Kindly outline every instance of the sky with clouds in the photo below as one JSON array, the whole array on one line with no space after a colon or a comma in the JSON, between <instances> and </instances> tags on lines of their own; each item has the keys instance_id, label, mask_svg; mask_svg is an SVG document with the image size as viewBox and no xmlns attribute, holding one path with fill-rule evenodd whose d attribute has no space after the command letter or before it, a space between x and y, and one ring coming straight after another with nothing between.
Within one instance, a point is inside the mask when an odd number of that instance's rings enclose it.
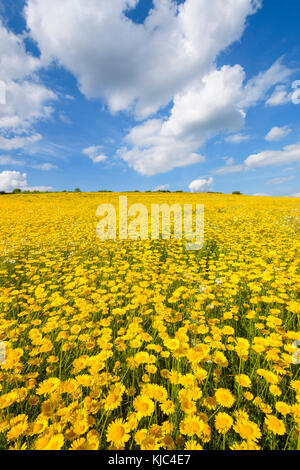
<instances>
[{"instance_id":1,"label":"sky with clouds","mask_svg":"<svg viewBox=\"0 0 300 470\"><path fill-rule=\"evenodd\" d=\"M115 191L168 189L197 192L211 191L230 193L237 190L249 195L300 196L300 33L299 29L300 3L293 0L277 1L269 0L98 0L0 0L0 191L10 192L14 189L69 190L79 187L84 191L111 190Z\"/></svg>"}]
</instances>

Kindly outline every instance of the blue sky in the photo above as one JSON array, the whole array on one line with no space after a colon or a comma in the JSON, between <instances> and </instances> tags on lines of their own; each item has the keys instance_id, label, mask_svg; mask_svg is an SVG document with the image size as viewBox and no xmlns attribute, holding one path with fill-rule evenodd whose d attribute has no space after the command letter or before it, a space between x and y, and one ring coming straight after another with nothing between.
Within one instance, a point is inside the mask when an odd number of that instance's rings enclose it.
<instances>
[{"instance_id":1,"label":"blue sky","mask_svg":"<svg viewBox=\"0 0 300 470\"><path fill-rule=\"evenodd\" d=\"M218 191L228 193L237 190L249 195L300 196L300 123L300 35L299 31L300 3L293 0L278 1L270 0L172 0L116 0L112 2L101 0L17 0L12 2L0 0L0 169L0 190L9 192L16 187L23 189L70 190L79 187L84 191L111 190L115 191L164 189L190 191Z\"/></svg>"}]
</instances>

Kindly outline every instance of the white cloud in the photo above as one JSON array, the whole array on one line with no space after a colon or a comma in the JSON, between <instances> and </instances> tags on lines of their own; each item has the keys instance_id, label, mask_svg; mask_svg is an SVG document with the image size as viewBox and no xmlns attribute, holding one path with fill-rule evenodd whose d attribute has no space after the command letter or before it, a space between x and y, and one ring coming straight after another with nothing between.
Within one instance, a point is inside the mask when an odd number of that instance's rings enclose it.
<instances>
[{"instance_id":1,"label":"white cloud","mask_svg":"<svg viewBox=\"0 0 300 470\"><path fill-rule=\"evenodd\" d=\"M213 187L214 180L211 176L209 179L198 179L193 181L189 184L189 188L191 192L205 192L211 189L212 185Z\"/></svg>"},{"instance_id":2,"label":"white cloud","mask_svg":"<svg viewBox=\"0 0 300 470\"><path fill-rule=\"evenodd\" d=\"M0 46L1 68L1 78L5 83L12 79L17 80L21 80L31 75L39 69L40 65L39 59L34 57L26 52L26 50L22 36L15 35L14 33L5 28L0 18Z\"/></svg>"},{"instance_id":3,"label":"white cloud","mask_svg":"<svg viewBox=\"0 0 300 470\"><path fill-rule=\"evenodd\" d=\"M291 197L299 197L300 199L300 193L294 193L296 194L292 194Z\"/></svg>"},{"instance_id":4,"label":"white cloud","mask_svg":"<svg viewBox=\"0 0 300 470\"><path fill-rule=\"evenodd\" d=\"M59 114L59 119L65 123L70 125L72 124L72 120L64 113L63 112Z\"/></svg>"},{"instance_id":5,"label":"white cloud","mask_svg":"<svg viewBox=\"0 0 300 470\"><path fill-rule=\"evenodd\" d=\"M300 142L295 144L286 146L281 150L266 150L266 151L251 155L245 160L244 164L246 169L248 169L267 166L284 165L297 162L300 163Z\"/></svg>"},{"instance_id":6,"label":"white cloud","mask_svg":"<svg viewBox=\"0 0 300 470\"><path fill-rule=\"evenodd\" d=\"M276 86L270 98L266 101L266 105L269 106L276 106L286 104L291 101L291 94L287 92L287 89L285 85L279 85L277 86Z\"/></svg>"},{"instance_id":7,"label":"white cloud","mask_svg":"<svg viewBox=\"0 0 300 470\"><path fill-rule=\"evenodd\" d=\"M6 81L6 104L0 107L0 131L13 132L18 134L24 132L30 132L30 128L36 121L49 118L54 109L48 103L56 99L56 95L42 85L26 79L20 82L16 82L12 80Z\"/></svg>"},{"instance_id":8,"label":"white cloud","mask_svg":"<svg viewBox=\"0 0 300 470\"><path fill-rule=\"evenodd\" d=\"M14 171L4 171L0 173L0 191L10 192L17 188L22 189L26 188L27 184L27 177L26 173L21 174L20 172Z\"/></svg>"},{"instance_id":9,"label":"white cloud","mask_svg":"<svg viewBox=\"0 0 300 470\"><path fill-rule=\"evenodd\" d=\"M19 136L11 138L8 138L0 136L0 149L2 150L6 150L6 151L19 149L35 143L41 140L42 138L41 134L37 134L35 135L27 136L23 137L19 137Z\"/></svg>"},{"instance_id":10,"label":"white cloud","mask_svg":"<svg viewBox=\"0 0 300 470\"><path fill-rule=\"evenodd\" d=\"M41 66L40 60L27 53L24 45L23 38L7 30L0 20L0 45L1 67L1 78L5 85L5 102L0 107L0 149L8 151L27 148L34 144L42 139L42 135L32 132L31 127L35 121L49 117L53 109L49 105L50 101L56 99L55 94L39 83L35 74ZM10 192L14 189L19 188L23 190L30 189L27 184L27 174L15 171L4 171L0 173L0 191ZM13 158L9 156L0 156L0 165L21 165L25 162ZM45 187L36 187L40 189L45 189Z\"/></svg>"},{"instance_id":11,"label":"white cloud","mask_svg":"<svg viewBox=\"0 0 300 470\"><path fill-rule=\"evenodd\" d=\"M254 194L253 195L253 196L260 197L271 197L271 195L266 193L256 193Z\"/></svg>"},{"instance_id":12,"label":"white cloud","mask_svg":"<svg viewBox=\"0 0 300 470\"><path fill-rule=\"evenodd\" d=\"M0 191L11 192L15 189L21 189L22 191L26 190L33 191L37 190L40 191L49 191L53 189L52 187L44 186L36 186L32 187L28 186L27 181L27 173L22 173L15 171L4 171L0 173Z\"/></svg>"},{"instance_id":13,"label":"white cloud","mask_svg":"<svg viewBox=\"0 0 300 470\"><path fill-rule=\"evenodd\" d=\"M256 76L249 80L245 88L245 92L240 105L248 107L255 105L260 101L264 100L268 91L275 85L288 81L290 77L294 72L294 70L287 68L282 62L282 58L280 58L266 71L260 73Z\"/></svg>"},{"instance_id":14,"label":"white cloud","mask_svg":"<svg viewBox=\"0 0 300 470\"><path fill-rule=\"evenodd\" d=\"M49 186L27 186L22 190L34 191L38 191L42 192L51 191L53 190L53 187Z\"/></svg>"},{"instance_id":15,"label":"white cloud","mask_svg":"<svg viewBox=\"0 0 300 470\"><path fill-rule=\"evenodd\" d=\"M291 131L291 130L288 126L280 127L274 126L265 137L265 140L270 141L275 141L280 140L288 135Z\"/></svg>"},{"instance_id":16,"label":"white cloud","mask_svg":"<svg viewBox=\"0 0 300 470\"><path fill-rule=\"evenodd\" d=\"M57 166L50 163L45 163L41 164L33 165L32 168L41 170L42 171L49 171L57 168Z\"/></svg>"},{"instance_id":17,"label":"white cloud","mask_svg":"<svg viewBox=\"0 0 300 470\"><path fill-rule=\"evenodd\" d=\"M204 157L194 151L198 145L188 140L181 139L175 135L169 135L163 131L164 120L156 119L150 120L141 125L134 127L126 137L126 143L133 148L123 147L119 152L120 157L138 172L149 176L169 171L176 167L181 167L205 161Z\"/></svg>"},{"instance_id":18,"label":"white cloud","mask_svg":"<svg viewBox=\"0 0 300 470\"><path fill-rule=\"evenodd\" d=\"M212 172L215 174L220 175L224 175L228 174L241 172L245 170L245 166L242 164L238 164L236 165L227 165L223 167L217 169Z\"/></svg>"},{"instance_id":19,"label":"white cloud","mask_svg":"<svg viewBox=\"0 0 300 470\"><path fill-rule=\"evenodd\" d=\"M282 177L274 178L266 182L266 184L273 185L277 185L282 184L286 182L292 181L295 177L293 176L289 177Z\"/></svg>"},{"instance_id":20,"label":"white cloud","mask_svg":"<svg viewBox=\"0 0 300 470\"><path fill-rule=\"evenodd\" d=\"M242 142L247 141L251 138L250 137L249 135L238 134L234 134L234 135L229 136L224 139L227 143L228 142L235 144L238 144Z\"/></svg>"},{"instance_id":21,"label":"white cloud","mask_svg":"<svg viewBox=\"0 0 300 470\"><path fill-rule=\"evenodd\" d=\"M34 57L26 51L24 40L24 35L17 35L7 29L0 19L0 46L1 68L1 80L3 88L2 104L0 106L0 149L8 150L20 148L28 141L33 141L36 137L33 128L34 124L38 121L49 118L53 110L51 105L57 98L54 92L48 89L42 84L39 81L37 73L43 64L39 58Z\"/></svg>"},{"instance_id":22,"label":"white cloud","mask_svg":"<svg viewBox=\"0 0 300 470\"><path fill-rule=\"evenodd\" d=\"M20 166L24 165L24 162L21 160L15 159L9 156L4 155L0 155L0 165L4 166L11 165L16 166Z\"/></svg>"},{"instance_id":23,"label":"white cloud","mask_svg":"<svg viewBox=\"0 0 300 470\"><path fill-rule=\"evenodd\" d=\"M82 152L86 155L95 163L103 162L107 160L107 156L101 153L102 147L103 146L91 146L82 150Z\"/></svg>"},{"instance_id":24,"label":"white cloud","mask_svg":"<svg viewBox=\"0 0 300 470\"><path fill-rule=\"evenodd\" d=\"M204 158L198 151L205 141L215 135L222 130L236 131L242 127L244 123L245 113L237 106L241 96L241 89L244 78L244 72L240 66L230 67L225 66L219 70L215 70L204 77L198 86L177 94L174 98L174 105L168 120L158 119L149 120L133 128L126 137L127 147L120 150L119 154L128 164L141 174L152 175L169 171L175 168L203 162Z\"/></svg>"},{"instance_id":25,"label":"white cloud","mask_svg":"<svg viewBox=\"0 0 300 470\"><path fill-rule=\"evenodd\" d=\"M171 187L170 186L169 184L165 184L163 185L158 186L153 190L156 191L162 191L167 190Z\"/></svg>"},{"instance_id":26,"label":"white cloud","mask_svg":"<svg viewBox=\"0 0 300 470\"><path fill-rule=\"evenodd\" d=\"M133 111L137 119L151 118L158 110L174 101L169 118L152 118L132 128L127 135L123 147L116 152L131 167L143 175L152 175L204 161L200 149L206 141L221 132L238 133L244 125L247 109L266 99L270 89L277 85L287 83L293 71L284 66L280 58L270 68L245 82L246 77L242 66L225 66L218 70L215 65L218 54L234 42L241 39L248 16L254 14L261 6L261 0L203 0L187 0L178 6L173 0L154 0L152 9L143 24L136 24L126 17L126 11L135 7L139 0L116 0L109 2L94 0L28 0L25 12L29 33L37 42L42 54L41 59L43 65L55 61L73 73L77 79L80 90L88 98L101 98L108 106L111 112ZM106 157L99 148L89 146L85 153L95 162L104 161ZM245 141L249 136L237 134L226 138L233 143Z\"/></svg>"},{"instance_id":27,"label":"white cloud","mask_svg":"<svg viewBox=\"0 0 300 470\"><path fill-rule=\"evenodd\" d=\"M245 73L241 66L237 65L233 67L225 66L218 70L214 70L202 77L198 84L182 91L174 96L173 106L168 119L152 119L134 127L126 137L125 141L127 145L119 151L119 155L132 167L141 174L152 175L169 171L177 167L189 165L203 161L204 157L199 154L199 150L207 140L223 131L235 132L243 127L246 114L241 105L242 100L246 106L253 106L258 100L263 98L267 85L270 86L271 78L275 80L280 76L286 76L289 72L283 72L284 66L277 62L271 68L257 78L251 80L255 85L249 87L249 82L244 86ZM245 140L248 136L241 136L237 134L233 141Z\"/></svg>"},{"instance_id":28,"label":"white cloud","mask_svg":"<svg viewBox=\"0 0 300 470\"><path fill-rule=\"evenodd\" d=\"M292 103L296 105L300 103L300 80L295 80L291 85L291 91L288 91L287 85L280 85L276 86L270 98L266 102L266 106L276 106L283 105L288 103Z\"/></svg>"},{"instance_id":29,"label":"white cloud","mask_svg":"<svg viewBox=\"0 0 300 470\"><path fill-rule=\"evenodd\" d=\"M76 76L81 92L88 98L101 98L107 102L111 111L116 112L134 107L136 114L143 118L155 113L159 108L168 104L174 95L181 90L198 82L200 77L206 74L213 68L215 59L219 52L241 38L247 16L255 13L260 6L260 0L210 0L209 7L206 0L187 0L179 6L171 0L154 0L154 6L143 24L135 24L126 17L126 11L136 6L139 0L116 0L112 1L84 0L28 0L25 12L28 27L31 35L37 42L41 50L44 63L56 60Z\"/></svg>"},{"instance_id":30,"label":"white cloud","mask_svg":"<svg viewBox=\"0 0 300 470\"><path fill-rule=\"evenodd\" d=\"M234 159L233 158L229 158L227 159L226 160L226 165L233 165L234 163Z\"/></svg>"}]
</instances>

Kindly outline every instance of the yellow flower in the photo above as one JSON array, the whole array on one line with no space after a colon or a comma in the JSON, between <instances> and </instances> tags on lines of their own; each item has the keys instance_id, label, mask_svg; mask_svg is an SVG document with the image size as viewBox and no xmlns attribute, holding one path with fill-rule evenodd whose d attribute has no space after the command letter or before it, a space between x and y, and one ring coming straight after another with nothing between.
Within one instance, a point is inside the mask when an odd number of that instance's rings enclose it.
<instances>
[{"instance_id":1,"label":"yellow flower","mask_svg":"<svg viewBox=\"0 0 300 470\"><path fill-rule=\"evenodd\" d=\"M241 438L247 441L252 441L254 442L261 438L261 432L257 424L247 419L238 419L236 423L233 427L234 431L239 434Z\"/></svg>"},{"instance_id":2,"label":"yellow flower","mask_svg":"<svg viewBox=\"0 0 300 470\"><path fill-rule=\"evenodd\" d=\"M233 420L229 414L220 412L216 415L215 420L215 427L218 432L223 434L227 433L232 426L233 424Z\"/></svg>"},{"instance_id":3,"label":"yellow flower","mask_svg":"<svg viewBox=\"0 0 300 470\"><path fill-rule=\"evenodd\" d=\"M300 393L300 380L292 380L291 382L291 386L293 390L295 390L299 395Z\"/></svg>"},{"instance_id":4,"label":"yellow flower","mask_svg":"<svg viewBox=\"0 0 300 470\"><path fill-rule=\"evenodd\" d=\"M174 403L170 400L166 400L159 405L161 409L164 414L169 415L174 413L175 409Z\"/></svg>"},{"instance_id":5,"label":"yellow flower","mask_svg":"<svg viewBox=\"0 0 300 470\"><path fill-rule=\"evenodd\" d=\"M106 435L107 441L110 442L117 447L120 447L124 445L130 438L130 434L128 434L129 430L128 428L128 424L121 418L122 419L117 419L111 423L108 427Z\"/></svg>"},{"instance_id":6,"label":"yellow flower","mask_svg":"<svg viewBox=\"0 0 300 470\"><path fill-rule=\"evenodd\" d=\"M196 434L199 438L201 433L204 429L204 425L205 423L199 417L195 415L185 417L181 422L180 425L180 432L184 435L186 435L190 437L194 436Z\"/></svg>"},{"instance_id":7,"label":"yellow flower","mask_svg":"<svg viewBox=\"0 0 300 470\"><path fill-rule=\"evenodd\" d=\"M270 385L269 390L272 395L276 396L280 396L282 395L282 391L281 390L277 385Z\"/></svg>"},{"instance_id":8,"label":"yellow flower","mask_svg":"<svg viewBox=\"0 0 300 470\"><path fill-rule=\"evenodd\" d=\"M38 438L38 439L35 443L35 449L38 450L61 450L64 444L64 438L63 434L56 434L53 436L51 435L43 437Z\"/></svg>"},{"instance_id":9,"label":"yellow flower","mask_svg":"<svg viewBox=\"0 0 300 470\"><path fill-rule=\"evenodd\" d=\"M243 387L244 388L250 388L251 386L251 380L248 376L244 374L240 374L235 376L235 379L239 386Z\"/></svg>"},{"instance_id":10,"label":"yellow flower","mask_svg":"<svg viewBox=\"0 0 300 470\"><path fill-rule=\"evenodd\" d=\"M89 428L89 426L87 418L78 416L78 418L74 424L73 425L73 430L75 434L79 436L86 433Z\"/></svg>"},{"instance_id":11,"label":"yellow flower","mask_svg":"<svg viewBox=\"0 0 300 470\"><path fill-rule=\"evenodd\" d=\"M200 443L193 439L191 439L185 443L184 449L187 450L203 450L203 448Z\"/></svg>"},{"instance_id":12,"label":"yellow flower","mask_svg":"<svg viewBox=\"0 0 300 470\"><path fill-rule=\"evenodd\" d=\"M133 402L134 409L136 410L138 419L139 418L149 416L151 416L154 411L155 407L154 403L150 398L139 395L141 396L136 397Z\"/></svg>"},{"instance_id":13,"label":"yellow flower","mask_svg":"<svg viewBox=\"0 0 300 470\"><path fill-rule=\"evenodd\" d=\"M275 406L276 410L284 416L285 416L291 412L291 406L284 402L280 401L278 402L276 402Z\"/></svg>"},{"instance_id":14,"label":"yellow flower","mask_svg":"<svg viewBox=\"0 0 300 470\"><path fill-rule=\"evenodd\" d=\"M187 398L184 398L180 400L180 403L182 411L186 414L195 414L195 413L197 410L195 402Z\"/></svg>"},{"instance_id":15,"label":"yellow flower","mask_svg":"<svg viewBox=\"0 0 300 470\"><path fill-rule=\"evenodd\" d=\"M53 393L55 391L56 391L60 384L60 380L58 378L52 377L54 378L47 379L42 382L39 386L36 392L39 395L45 395Z\"/></svg>"},{"instance_id":16,"label":"yellow flower","mask_svg":"<svg viewBox=\"0 0 300 470\"><path fill-rule=\"evenodd\" d=\"M13 426L7 434L7 437L8 441L15 440L25 433L28 427L27 420L25 421L19 422L19 423Z\"/></svg>"},{"instance_id":17,"label":"yellow flower","mask_svg":"<svg viewBox=\"0 0 300 470\"><path fill-rule=\"evenodd\" d=\"M218 388L215 393L215 397L217 401L218 404L223 407L230 408L232 407L235 401L235 398L229 389L222 388Z\"/></svg>"},{"instance_id":18,"label":"yellow flower","mask_svg":"<svg viewBox=\"0 0 300 470\"><path fill-rule=\"evenodd\" d=\"M267 431L271 432L276 435L284 435L286 432L286 430L284 422L273 415L268 415L265 419L265 424Z\"/></svg>"},{"instance_id":19,"label":"yellow flower","mask_svg":"<svg viewBox=\"0 0 300 470\"><path fill-rule=\"evenodd\" d=\"M119 407L122 401L122 395L125 391L125 387L124 386L120 386L116 384L110 390L106 398L102 399L102 403L104 407L105 411L111 411Z\"/></svg>"}]
</instances>

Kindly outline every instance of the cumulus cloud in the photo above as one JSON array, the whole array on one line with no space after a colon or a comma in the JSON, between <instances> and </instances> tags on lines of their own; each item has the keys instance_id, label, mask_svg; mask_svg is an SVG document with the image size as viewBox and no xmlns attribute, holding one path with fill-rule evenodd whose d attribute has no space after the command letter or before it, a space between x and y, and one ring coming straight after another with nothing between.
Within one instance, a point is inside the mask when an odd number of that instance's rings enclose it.
<instances>
[{"instance_id":1,"label":"cumulus cloud","mask_svg":"<svg viewBox=\"0 0 300 470\"><path fill-rule=\"evenodd\" d=\"M1 67L1 78L5 83L12 79L17 80L21 80L37 71L40 66L40 60L27 53L22 37L17 35L10 31L5 27L0 18L0 45Z\"/></svg>"},{"instance_id":2,"label":"cumulus cloud","mask_svg":"<svg viewBox=\"0 0 300 470\"><path fill-rule=\"evenodd\" d=\"M24 11L29 32L40 48L42 64L47 64L56 61L76 76L80 91L88 98L100 98L107 104L111 112L133 111L136 119L148 120L132 128L117 154L131 167L143 175L152 175L204 161L200 149L206 141L221 132L236 133L226 139L234 144L244 141L250 137L238 133L244 125L247 109L267 99L267 94L274 86L286 83L293 72L279 59L267 70L252 78L247 83L244 69L238 65L216 69L216 59L219 53L241 38L249 15L255 14L261 6L261 0L210 0L209 7L207 0L187 0L179 5L171 0L154 0L152 8L143 24L136 24L127 17L126 13L137 6L139 0L116 0L112 2L100 2L96 0L28 0ZM107 158L99 148L89 147L85 152L94 162L103 161ZM172 102L170 114L167 118L154 118L155 112Z\"/></svg>"},{"instance_id":3,"label":"cumulus cloud","mask_svg":"<svg viewBox=\"0 0 300 470\"><path fill-rule=\"evenodd\" d=\"M274 126L265 137L265 140L270 141L275 141L280 140L287 136L291 131L291 130L288 126L280 127Z\"/></svg>"},{"instance_id":4,"label":"cumulus cloud","mask_svg":"<svg viewBox=\"0 0 300 470\"><path fill-rule=\"evenodd\" d=\"M120 157L124 160L139 173L149 176L169 171L176 167L181 167L205 161L203 156L195 152L195 143L183 138L164 132L163 126L165 121L158 119L147 121L141 125L134 127L127 136L125 140L129 147L122 147L119 152Z\"/></svg>"},{"instance_id":5,"label":"cumulus cloud","mask_svg":"<svg viewBox=\"0 0 300 470\"><path fill-rule=\"evenodd\" d=\"M213 187L214 180L211 176L209 179L197 179L193 181L189 184L189 188L191 192L205 192L211 189L212 185Z\"/></svg>"},{"instance_id":6,"label":"cumulus cloud","mask_svg":"<svg viewBox=\"0 0 300 470\"><path fill-rule=\"evenodd\" d=\"M76 76L81 92L88 98L101 98L106 101L111 111L115 112L133 107L137 116L144 118L154 113L160 108L168 104L175 94L187 86L196 82L213 67L215 56L233 42L240 39L244 29L247 16L255 13L260 6L259 0L211 0L208 9L206 0L187 0L179 6L173 0L154 0L152 9L143 24L135 24L126 16L126 12L137 5L138 0L116 0L108 2L93 0L51 0L28 0L25 12L28 27L31 35L37 42L40 48L44 62L56 60Z\"/></svg>"},{"instance_id":7,"label":"cumulus cloud","mask_svg":"<svg viewBox=\"0 0 300 470\"><path fill-rule=\"evenodd\" d=\"M215 70L203 77L199 85L184 91L174 97L174 105L168 119L155 119L149 120L133 128L126 137L125 141L128 146L120 150L119 154L128 164L141 174L150 175L166 172L176 167L181 167L204 161L204 157L197 151L206 141L222 130L228 129L232 131L240 129L244 123L245 114L238 105L241 95L241 89L244 78L244 72L240 66L231 67L225 66L219 70Z\"/></svg>"},{"instance_id":8,"label":"cumulus cloud","mask_svg":"<svg viewBox=\"0 0 300 470\"><path fill-rule=\"evenodd\" d=\"M39 83L35 83L26 79L20 82L16 82L12 80L5 81L6 91L6 104L0 107L0 131L11 132L18 134L25 132L30 132L33 124L39 120L45 119L49 118L53 111L53 108L49 105L51 101L56 100L56 95Z\"/></svg>"},{"instance_id":9,"label":"cumulus cloud","mask_svg":"<svg viewBox=\"0 0 300 470\"><path fill-rule=\"evenodd\" d=\"M37 73L42 65L41 60L33 56L26 51L23 35L17 35L7 29L0 19L0 46L1 68L1 96L0 117L0 148L7 150L21 148L26 140L35 139L35 135L32 127L37 121L49 118L53 110L51 105L57 98L54 92L48 89L42 84L39 81Z\"/></svg>"},{"instance_id":10,"label":"cumulus cloud","mask_svg":"<svg viewBox=\"0 0 300 470\"><path fill-rule=\"evenodd\" d=\"M300 163L300 142L292 145L285 146L282 150L266 150L266 151L251 155L245 160L244 164L246 169L268 166L284 165L292 163Z\"/></svg>"},{"instance_id":11,"label":"cumulus cloud","mask_svg":"<svg viewBox=\"0 0 300 470\"><path fill-rule=\"evenodd\" d=\"M172 108L168 119L151 119L133 128L126 137L125 141L127 145L120 150L119 155L132 167L141 174L150 175L166 172L174 168L204 161L204 157L198 153L205 142L222 131L238 132L244 125L247 106L252 106L263 98L267 87L272 81L289 74L283 65L276 62L271 68L250 81L256 85L244 84L245 78L245 73L241 66L224 66L218 70L214 70L202 77L198 84L182 91L174 96ZM237 134L230 139L235 143L248 139L248 136Z\"/></svg>"},{"instance_id":12,"label":"cumulus cloud","mask_svg":"<svg viewBox=\"0 0 300 470\"><path fill-rule=\"evenodd\" d=\"M0 173L0 191L11 192L15 189L28 190L32 191L36 190L43 191L49 191L53 189L53 188L46 186L36 186L32 187L28 186L27 181L27 173L22 173L15 171L4 171Z\"/></svg>"},{"instance_id":13,"label":"cumulus cloud","mask_svg":"<svg viewBox=\"0 0 300 470\"><path fill-rule=\"evenodd\" d=\"M102 146L91 146L82 150L83 154L88 155L91 160L95 163L103 162L107 160L107 156L102 153L101 154Z\"/></svg>"},{"instance_id":14,"label":"cumulus cloud","mask_svg":"<svg viewBox=\"0 0 300 470\"><path fill-rule=\"evenodd\" d=\"M21 174L20 172L14 171L4 171L0 173L0 191L9 192L10 192L17 188L22 189L24 189L27 185L27 177L26 173Z\"/></svg>"}]
</instances>

